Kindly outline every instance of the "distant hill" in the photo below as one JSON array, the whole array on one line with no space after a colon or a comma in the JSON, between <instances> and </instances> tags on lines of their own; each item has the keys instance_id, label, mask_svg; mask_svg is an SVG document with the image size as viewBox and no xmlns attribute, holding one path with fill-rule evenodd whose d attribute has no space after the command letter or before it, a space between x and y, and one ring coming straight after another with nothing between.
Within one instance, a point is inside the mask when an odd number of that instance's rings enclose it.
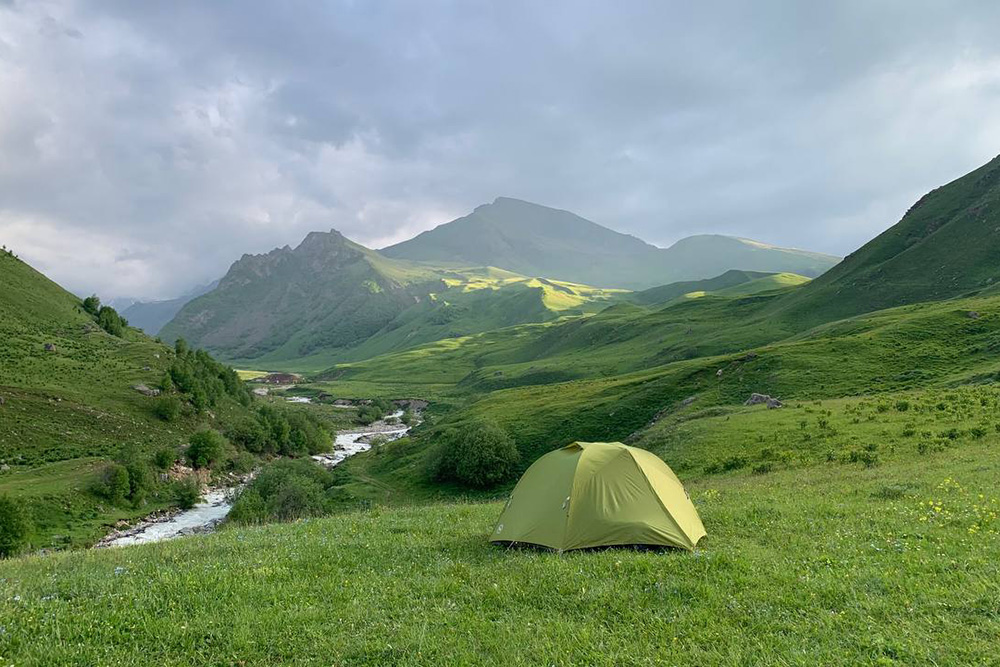
<instances>
[{"instance_id":1,"label":"distant hill","mask_svg":"<svg viewBox=\"0 0 1000 667\"><path fill-rule=\"evenodd\" d=\"M663 304L691 293L699 292L706 293L738 287L762 279L781 274L737 270L733 269L713 278L701 280L676 282L633 293L628 300L644 305Z\"/></svg>"},{"instance_id":2,"label":"distant hill","mask_svg":"<svg viewBox=\"0 0 1000 667\"><path fill-rule=\"evenodd\" d=\"M184 305L193 299L212 290L218 285L219 281L217 280L210 283L198 286L179 297L167 300L151 301L135 301L122 310L121 314L128 320L130 325L140 329L150 335L156 336L162 327L174 317Z\"/></svg>"},{"instance_id":3,"label":"distant hill","mask_svg":"<svg viewBox=\"0 0 1000 667\"><path fill-rule=\"evenodd\" d=\"M847 257L837 266L780 304L790 317L808 323L818 323L910 303L947 299L991 288L1000 282L1000 156L960 178L929 193L916 202L898 223Z\"/></svg>"},{"instance_id":4,"label":"distant hill","mask_svg":"<svg viewBox=\"0 0 1000 667\"><path fill-rule=\"evenodd\" d=\"M470 268L444 267L387 258L334 232L311 232L297 248L280 248L263 255L245 256L236 262L214 290L186 304L160 334L169 341L181 337L196 346L205 347L228 358L265 363L315 357L321 369L336 360L355 359L444 338L450 338L521 323L546 321L564 315L591 312L617 298L620 291L598 289L564 282L532 278L489 267Z\"/></svg>"},{"instance_id":5,"label":"distant hill","mask_svg":"<svg viewBox=\"0 0 1000 667\"><path fill-rule=\"evenodd\" d=\"M820 274L837 263L839 258L819 253L777 247L751 240L719 235L699 235L682 239L669 248L657 248L633 236L616 232L569 212L501 196L491 204L479 206L469 215L441 225L414 238L384 249L381 254L389 257L427 262L452 262L467 265L488 265L507 269L525 275L540 276L605 287L643 289L671 282L710 278L731 269L767 272L790 272L812 277Z\"/></svg>"}]
</instances>

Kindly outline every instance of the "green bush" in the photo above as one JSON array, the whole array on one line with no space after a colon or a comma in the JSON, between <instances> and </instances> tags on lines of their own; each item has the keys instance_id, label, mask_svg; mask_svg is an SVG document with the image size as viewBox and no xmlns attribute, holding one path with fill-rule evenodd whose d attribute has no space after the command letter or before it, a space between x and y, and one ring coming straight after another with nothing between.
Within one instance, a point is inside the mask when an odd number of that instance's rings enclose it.
<instances>
[{"instance_id":1,"label":"green bush","mask_svg":"<svg viewBox=\"0 0 1000 667\"><path fill-rule=\"evenodd\" d=\"M178 457L176 450L171 447L166 447L157 451L154 455L153 460L156 467L162 470L167 470L171 468L176 461Z\"/></svg>"},{"instance_id":2,"label":"green bush","mask_svg":"<svg viewBox=\"0 0 1000 667\"><path fill-rule=\"evenodd\" d=\"M14 555L26 548L32 529L32 522L23 503L14 500L4 494L0 499L0 559Z\"/></svg>"},{"instance_id":3,"label":"green bush","mask_svg":"<svg viewBox=\"0 0 1000 667\"><path fill-rule=\"evenodd\" d=\"M239 449L258 454L264 453L268 443L268 438L263 425L258 418L246 417L231 425L227 432L227 436L231 443Z\"/></svg>"},{"instance_id":4,"label":"green bush","mask_svg":"<svg viewBox=\"0 0 1000 667\"><path fill-rule=\"evenodd\" d=\"M248 452L243 451L236 454L229 460L228 465L229 469L239 474L246 474L253 470L256 464L256 458Z\"/></svg>"},{"instance_id":5,"label":"green bush","mask_svg":"<svg viewBox=\"0 0 1000 667\"><path fill-rule=\"evenodd\" d=\"M201 500L201 494L200 485L197 479L191 475L176 482L174 488L177 501L179 507L186 510L192 508Z\"/></svg>"},{"instance_id":6,"label":"green bush","mask_svg":"<svg viewBox=\"0 0 1000 667\"><path fill-rule=\"evenodd\" d=\"M203 468L210 467L224 456L227 443L226 439L218 432L213 430L202 430L191 437L186 456L193 468Z\"/></svg>"},{"instance_id":7,"label":"green bush","mask_svg":"<svg viewBox=\"0 0 1000 667\"><path fill-rule=\"evenodd\" d=\"M181 411L181 402L176 396L162 396L156 400L153 406L153 411L156 416L162 420L167 422L171 422L177 419Z\"/></svg>"},{"instance_id":8,"label":"green bush","mask_svg":"<svg viewBox=\"0 0 1000 667\"><path fill-rule=\"evenodd\" d=\"M128 496L131 490L129 477L129 473L126 467L117 463L112 463L104 468L97 484L97 492L102 496L114 504L121 504Z\"/></svg>"},{"instance_id":9,"label":"green bush","mask_svg":"<svg viewBox=\"0 0 1000 667\"><path fill-rule=\"evenodd\" d=\"M493 487L513 477L520 459L520 455L512 438L497 425L491 422L477 422L467 426L461 431L452 431L443 435L432 453L431 470L434 478L443 481L455 481L470 487L483 489Z\"/></svg>"},{"instance_id":10,"label":"green bush","mask_svg":"<svg viewBox=\"0 0 1000 667\"><path fill-rule=\"evenodd\" d=\"M122 337L128 322L119 315L115 309L109 306L101 306L97 314L97 319L98 325L108 333L117 337Z\"/></svg>"},{"instance_id":11,"label":"green bush","mask_svg":"<svg viewBox=\"0 0 1000 667\"><path fill-rule=\"evenodd\" d=\"M229 515L230 520L237 523L263 523L267 521L286 521L323 514L327 511L326 490L333 484L334 478L331 472L306 459L282 459L267 465L239 495Z\"/></svg>"}]
</instances>

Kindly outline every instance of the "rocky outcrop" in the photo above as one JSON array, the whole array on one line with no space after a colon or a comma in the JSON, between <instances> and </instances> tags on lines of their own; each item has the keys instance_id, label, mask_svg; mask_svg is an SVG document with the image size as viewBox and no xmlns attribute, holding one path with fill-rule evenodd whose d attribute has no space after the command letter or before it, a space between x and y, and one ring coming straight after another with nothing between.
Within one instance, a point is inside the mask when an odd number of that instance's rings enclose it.
<instances>
[{"instance_id":1,"label":"rocky outcrop","mask_svg":"<svg viewBox=\"0 0 1000 667\"><path fill-rule=\"evenodd\" d=\"M783 407L782 402L778 399L765 394L755 393L754 391L744 404L748 406L763 404L769 409L775 409Z\"/></svg>"}]
</instances>

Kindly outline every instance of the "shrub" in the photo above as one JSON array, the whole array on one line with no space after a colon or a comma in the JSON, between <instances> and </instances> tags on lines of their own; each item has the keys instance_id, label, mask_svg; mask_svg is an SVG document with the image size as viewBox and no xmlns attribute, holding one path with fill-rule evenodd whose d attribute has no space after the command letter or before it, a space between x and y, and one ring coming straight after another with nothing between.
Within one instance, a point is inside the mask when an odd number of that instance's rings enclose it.
<instances>
[{"instance_id":1,"label":"shrub","mask_svg":"<svg viewBox=\"0 0 1000 667\"><path fill-rule=\"evenodd\" d=\"M175 493L178 505L185 510L193 508L201 499L201 492L200 485L197 479L193 476L189 476L176 482L175 487Z\"/></svg>"},{"instance_id":2,"label":"shrub","mask_svg":"<svg viewBox=\"0 0 1000 667\"><path fill-rule=\"evenodd\" d=\"M16 501L3 494L0 498L0 558L8 557L17 554L27 546L32 527L32 523L23 502Z\"/></svg>"},{"instance_id":3,"label":"shrub","mask_svg":"<svg viewBox=\"0 0 1000 667\"><path fill-rule=\"evenodd\" d=\"M739 455L735 455L722 460L714 462L705 468L706 474L713 474L741 469L747 466L749 462L745 457Z\"/></svg>"},{"instance_id":4,"label":"shrub","mask_svg":"<svg viewBox=\"0 0 1000 667\"><path fill-rule=\"evenodd\" d=\"M172 422L179 416L181 409L181 404L179 398L172 396L162 396L156 400L153 406L153 411L156 416L162 420L168 422Z\"/></svg>"},{"instance_id":5,"label":"shrub","mask_svg":"<svg viewBox=\"0 0 1000 667\"><path fill-rule=\"evenodd\" d=\"M490 488L509 479L514 475L520 456L515 444L508 434L496 424L489 422L479 422L468 425L461 432L453 431L445 434L435 449L432 461L433 476L440 480L452 480L473 488Z\"/></svg>"},{"instance_id":6,"label":"shrub","mask_svg":"<svg viewBox=\"0 0 1000 667\"><path fill-rule=\"evenodd\" d=\"M98 325L108 333L117 337L122 337L128 322L119 315L115 309L109 306L101 306L97 314L97 319Z\"/></svg>"},{"instance_id":7,"label":"shrub","mask_svg":"<svg viewBox=\"0 0 1000 667\"><path fill-rule=\"evenodd\" d=\"M240 493L229 515L230 520L239 523L261 523L269 520L286 521L323 514L326 510L326 489L332 485L334 478L331 472L308 460L291 460L286 459L276 461L266 466L248 486Z\"/></svg>"},{"instance_id":8,"label":"shrub","mask_svg":"<svg viewBox=\"0 0 1000 667\"><path fill-rule=\"evenodd\" d=\"M176 461L178 457L176 450L171 447L166 447L157 451L154 455L153 460L156 467L162 470L167 470L171 468Z\"/></svg>"},{"instance_id":9,"label":"shrub","mask_svg":"<svg viewBox=\"0 0 1000 667\"><path fill-rule=\"evenodd\" d=\"M910 407L909 401L905 400L899 400L895 402L895 407L897 411L902 412L908 411Z\"/></svg>"},{"instance_id":10,"label":"shrub","mask_svg":"<svg viewBox=\"0 0 1000 667\"><path fill-rule=\"evenodd\" d=\"M125 466L116 463L112 463L105 467L97 484L97 492L115 505L123 502L129 494L131 489L128 470Z\"/></svg>"},{"instance_id":11,"label":"shrub","mask_svg":"<svg viewBox=\"0 0 1000 667\"><path fill-rule=\"evenodd\" d=\"M978 439L983 438L986 434L986 429L978 426L972 428L969 433L973 438Z\"/></svg>"},{"instance_id":12,"label":"shrub","mask_svg":"<svg viewBox=\"0 0 1000 667\"><path fill-rule=\"evenodd\" d=\"M215 430L203 430L193 435L190 440L190 444L186 453L187 459L194 468L204 468L209 467L218 461L223 457L227 443L224 437Z\"/></svg>"},{"instance_id":13,"label":"shrub","mask_svg":"<svg viewBox=\"0 0 1000 667\"><path fill-rule=\"evenodd\" d=\"M240 449L259 454L264 452L268 441L267 435L261 422L258 418L247 417L233 424L227 433L228 438L233 445Z\"/></svg>"},{"instance_id":14,"label":"shrub","mask_svg":"<svg viewBox=\"0 0 1000 667\"><path fill-rule=\"evenodd\" d=\"M763 462L753 467L752 473L756 475L760 475L769 473L773 471L773 464L770 462Z\"/></svg>"},{"instance_id":15,"label":"shrub","mask_svg":"<svg viewBox=\"0 0 1000 667\"><path fill-rule=\"evenodd\" d=\"M154 478L153 473L147 461L137 457L134 457L122 462L128 472L129 490L127 496L132 503L137 506L143 504L148 494L152 489L154 485Z\"/></svg>"},{"instance_id":16,"label":"shrub","mask_svg":"<svg viewBox=\"0 0 1000 667\"><path fill-rule=\"evenodd\" d=\"M249 473L253 469L256 464L256 460L253 455L247 452L239 452L230 459L229 464L229 469L236 473L243 474Z\"/></svg>"}]
</instances>

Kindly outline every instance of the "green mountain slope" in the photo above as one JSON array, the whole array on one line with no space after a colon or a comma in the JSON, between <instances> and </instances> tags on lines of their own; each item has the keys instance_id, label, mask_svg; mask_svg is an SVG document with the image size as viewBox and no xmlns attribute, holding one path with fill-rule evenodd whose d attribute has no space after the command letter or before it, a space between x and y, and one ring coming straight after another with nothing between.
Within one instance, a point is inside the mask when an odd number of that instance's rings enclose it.
<instances>
[{"instance_id":1,"label":"green mountain slope","mask_svg":"<svg viewBox=\"0 0 1000 667\"><path fill-rule=\"evenodd\" d=\"M91 543L117 520L138 517L176 502L171 493L153 491L137 504L113 503L91 491L107 462L129 447L147 457L162 448L178 449L195 430L247 412L234 400L223 399L209 412L199 415L182 412L169 424L156 414L158 400L132 388L138 384L155 388L175 358L173 350L128 327L120 337L104 332L83 309L81 301L20 260L0 252L0 495L9 494L30 508L35 528L31 543L37 548Z\"/></svg>"},{"instance_id":2,"label":"green mountain slope","mask_svg":"<svg viewBox=\"0 0 1000 667\"><path fill-rule=\"evenodd\" d=\"M735 270L731 270L713 278L693 281L682 281L668 284L633 293L628 300L647 306L665 303L688 295L723 294L732 296L749 294L803 284L810 280L806 277L789 273L771 273Z\"/></svg>"},{"instance_id":3,"label":"green mountain slope","mask_svg":"<svg viewBox=\"0 0 1000 667\"><path fill-rule=\"evenodd\" d=\"M559 281L529 278L493 267L442 267L386 258L335 233L311 233L295 250L286 247L261 256L246 256L234 264L215 290L188 303L160 334L169 341L179 337L244 364L262 366L275 365L294 370L320 370L335 362L360 359L436 340L471 334L522 323L550 321L559 317L592 313L625 295L621 290L593 288Z\"/></svg>"},{"instance_id":4,"label":"green mountain slope","mask_svg":"<svg viewBox=\"0 0 1000 667\"><path fill-rule=\"evenodd\" d=\"M776 247L750 240L718 235L701 235L683 239L667 249L657 248L629 235L618 233L569 212L501 196L491 204L477 207L472 213L381 251L385 256L428 262L455 262L466 264L497 266L526 275L542 276L593 285L640 289L677 281L710 278L731 269L770 272L791 272L809 276L818 275L835 264L838 258L823 254Z\"/></svg>"},{"instance_id":5,"label":"green mountain slope","mask_svg":"<svg viewBox=\"0 0 1000 667\"><path fill-rule=\"evenodd\" d=\"M440 273L411 263L388 260L332 231L328 233L311 232L295 250L286 246L263 255L246 255L232 266L216 289L186 304L172 321L161 330L161 336L168 340L183 337L198 347L204 347L228 357L256 357L282 348L290 356L304 356L324 347L342 347L361 342L379 330L405 309L442 285Z\"/></svg>"},{"instance_id":6,"label":"green mountain slope","mask_svg":"<svg viewBox=\"0 0 1000 667\"><path fill-rule=\"evenodd\" d=\"M839 265L822 276L782 305L788 316L813 324L908 303L952 298L991 287L1000 281L1000 156L962 177L929 193L915 203L898 223L850 255Z\"/></svg>"}]
</instances>

